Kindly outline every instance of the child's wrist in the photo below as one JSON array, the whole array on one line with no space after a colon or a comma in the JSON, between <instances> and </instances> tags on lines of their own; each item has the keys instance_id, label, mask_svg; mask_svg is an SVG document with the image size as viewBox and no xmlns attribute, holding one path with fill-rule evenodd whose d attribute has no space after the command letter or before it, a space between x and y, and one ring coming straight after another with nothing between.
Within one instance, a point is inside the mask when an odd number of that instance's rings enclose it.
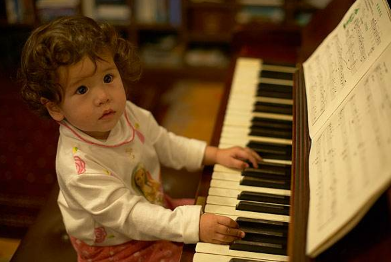
<instances>
[{"instance_id":1,"label":"child's wrist","mask_svg":"<svg viewBox=\"0 0 391 262\"><path fill-rule=\"evenodd\" d=\"M218 148L213 146L207 146L205 153L203 164L206 165L212 165L217 163L217 154Z\"/></svg>"},{"instance_id":2,"label":"child's wrist","mask_svg":"<svg viewBox=\"0 0 391 262\"><path fill-rule=\"evenodd\" d=\"M219 149L216 147L214 147L213 157L213 161L216 165L218 162L218 157Z\"/></svg>"}]
</instances>

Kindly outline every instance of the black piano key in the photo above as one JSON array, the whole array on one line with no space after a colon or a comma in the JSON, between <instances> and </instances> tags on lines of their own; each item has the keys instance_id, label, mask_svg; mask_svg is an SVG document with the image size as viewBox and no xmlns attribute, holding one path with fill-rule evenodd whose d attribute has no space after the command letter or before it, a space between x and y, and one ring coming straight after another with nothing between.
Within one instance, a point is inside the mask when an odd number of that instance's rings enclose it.
<instances>
[{"instance_id":1,"label":"black piano key","mask_svg":"<svg viewBox=\"0 0 391 262\"><path fill-rule=\"evenodd\" d=\"M263 240L266 242L265 238L270 237L274 242L278 243L282 243L286 242L287 238L287 232L285 232L281 230L276 230L264 228L250 227L240 227L240 230L244 231L246 233L244 238L242 239L246 240L257 241ZM246 236L249 235L249 237Z\"/></svg>"},{"instance_id":2,"label":"black piano key","mask_svg":"<svg viewBox=\"0 0 391 262\"><path fill-rule=\"evenodd\" d=\"M258 168L256 169L253 167L251 162L248 163L250 163L250 167L245 169L245 170L262 172L262 170L270 170L277 171L282 173L283 172L290 173L291 171L291 165L289 164L276 163L272 162L260 161L258 163Z\"/></svg>"},{"instance_id":3,"label":"black piano key","mask_svg":"<svg viewBox=\"0 0 391 262\"><path fill-rule=\"evenodd\" d=\"M290 197L288 196L277 195L273 194L263 193L253 192L247 191L243 191L238 195L237 199L239 200L243 200L261 202L271 203L289 205L290 203Z\"/></svg>"},{"instance_id":4,"label":"black piano key","mask_svg":"<svg viewBox=\"0 0 391 262\"><path fill-rule=\"evenodd\" d=\"M266 70L262 70L260 73L260 77L266 78L270 78L286 80L293 80L293 73L284 72L272 71Z\"/></svg>"},{"instance_id":5,"label":"black piano key","mask_svg":"<svg viewBox=\"0 0 391 262\"><path fill-rule=\"evenodd\" d=\"M286 245L273 243L267 243L251 241L240 240L236 240L238 241L234 241L230 246L230 249L235 250L254 252L262 253L275 254L282 255L286 255L287 253Z\"/></svg>"},{"instance_id":6,"label":"black piano key","mask_svg":"<svg viewBox=\"0 0 391 262\"><path fill-rule=\"evenodd\" d=\"M257 96L260 97L268 97L286 99L292 99L293 95L292 88L291 86L287 86L274 84L263 83L259 83L258 85L257 92Z\"/></svg>"},{"instance_id":7,"label":"black piano key","mask_svg":"<svg viewBox=\"0 0 391 262\"><path fill-rule=\"evenodd\" d=\"M290 139L292 138L292 134L291 130L282 130L271 128L251 128L249 134L251 136L257 136L268 137L281 138Z\"/></svg>"},{"instance_id":8,"label":"black piano key","mask_svg":"<svg viewBox=\"0 0 391 262\"><path fill-rule=\"evenodd\" d=\"M244 228L240 228L244 233L245 231L245 237L241 240L260 242L271 243L282 244L286 244L287 242L287 234L280 232L272 230L255 228L250 228L242 227Z\"/></svg>"},{"instance_id":9,"label":"black piano key","mask_svg":"<svg viewBox=\"0 0 391 262\"><path fill-rule=\"evenodd\" d=\"M241 174L242 176L248 178L263 179L267 179L281 181L289 181L291 180L291 176L292 175L283 173L285 174L274 172L268 172L267 170L263 171L245 171L247 170L241 172Z\"/></svg>"},{"instance_id":10,"label":"black piano key","mask_svg":"<svg viewBox=\"0 0 391 262\"><path fill-rule=\"evenodd\" d=\"M258 169L252 168L247 168L243 171L240 173L244 176L254 177L258 177L263 178L261 177L268 178L283 179L287 179L291 177L290 172L288 172L284 170L263 169L262 166L257 166L259 167Z\"/></svg>"},{"instance_id":11,"label":"black piano key","mask_svg":"<svg viewBox=\"0 0 391 262\"><path fill-rule=\"evenodd\" d=\"M266 127L278 129L288 130L292 130L292 121L287 120L275 119L265 118L257 117L253 117L251 121L251 126L252 128L261 127Z\"/></svg>"},{"instance_id":12,"label":"black piano key","mask_svg":"<svg viewBox=\"0 0 391 262\"><path fill-rule=\"evenodd\" d=\"M284 93L292 93L292 86L276 84L260 82L257 85L257 90L260 91L269 91L283 94Z\"/></svg>"},{"instance_id":13,"label":"black piano key","mask_svg":"<svg viewBox=\"0 0 391 262\"><path fill-rule=\"evenodd\" d=\"M250 260L238 258L232 258L228 261L231 262L254 262L254 260Z\"/></svg>"},{"instance_id":14,"label":"black piano key","mask_svg":"<svg viewBox=\"0 0 391 262\"><path fill-rule=\"evenodd\" d=\"M236 210L249 211L251 212L266 213L281 215L289 215L289 206L283 205L278 205L259 202L244 201L240 201L236 206Z\"/></svg>"},{"instance_id":15,"label":"black piano key","mask_svg":"<svg viewBox=\"0 0 391 262\"><path fill-rule=\"evenodd\" d=\"M290 179L283 180L277 179L271 179L259 178L243 176L240 182L240 185L269 188L284 189L288 190L290 189L291 181Z\"/></svg>"},{"instance_id":16,"label":"black piano key","mask_svg":"<svg viewBox=\"0 0 391 262\"><path fill-rule=\"evenodd\" d=\"M262 158L269 159L287 160L291 160L292 158L292 146L290 145L275 144L263 142L254 141L250 141L247 145L247 146L257 152Z\"/></svg>"},{"instance_id":17,"label":"black piano key","mask_svg":"<svg viewBox=\"0 0 391 262\"><path fill-rule=\"evenodd\" d=\"M266 97L275 98L288 99L292 99L293 95L292 96L292 92L279 92L268 90L264 90L260 89L262 90L258 90L256 96L259 97Z\"/></svg>"},{"instance_id":18,"label":"black piano key","mask_svg":"<svg viewBox=\"0 0 391 262\"><path fill-rule=\"evenodd\" d=\"M288 233L288 229L289 223L287 222L275 221L263 219L257 219L242 217L238 217L236 220L239 226L239 228L245 227L260 228L268 229L272 229L276 231Z\"/></svg>"},{"instance_id":19,"label":"black piano key","mask_svg":"<svg viewBox=\"0 0 391 262\"><path fill-rule=\"evenodd\" d=\"M290 178L291 176L291 165L289 165L274 163L262 161L258 162L258 168L255 168L251 162L250 161L246 161L249 165L249 167L244 169L241 174L245 176L256 177L272 177L276 179L283 179Z\"/></svg>"},{"instance_id":20,"label":"black piano key","mask_svg":"<svg viewBox=\"0 0 391 262\"><path fill-rule=\"evenodd\" d=\"M250 260L239 258L232 258L228 261L231 262L254 262L254 260Z\"/></svg>"},{"instance_id":21,"label":"black piano key","mask_svg":"<svg viewBox=\"0 0 391 262\"><path fill-rule=\"evenodd\" d=\"M253 109L254 107L253 112L263 112L279 114L288 115L292 115L292 105L272 103L260 102L259 101L255 103Z\"/></svg>"},{"instance_id":22,"label":"black piano key","mask_svg":"<svg viewBox=\"0 0 391 262\"><path fill-rule=\"evenodd\" d=\"M253 235L251 237L252 241L258 241L254 239L258 238L261 239L261 238L265 238L269 237L274 238L277 243L282 243L286 242L287 238L287 232L282 230L276 230L272 228L270 230L269 228L255 227L247 226L243 226L239 228L246 233L246 236L242 239L246 240L250 239L246 239L248 234L249 235Z\"/></svg>"},{"instance_id":23,"label":"black piano key","mask_svg":"<svg viewBox=\"0 0 391 262\"><path fill-rule=\"evenodd\" d=\"M261 66L271 66L269 65L276 66L280 66L289 67L295 70L297 70L296 65L291 63L282 62L278 61L280 62L264 61L262 61L261 64Z\"/></svg>"},{"instance_id":24,"label":"black piano key","mask_svg":"<svg viewBox=\"0 0 391 262\"><path fill-rule=\"evenodd\" d=\"M284 160L291 160L291 155L282 153L280 152L272 152L269 150L257 148L256 148L253 150L263 158L267 159Z\"/></svg>"}]
</instances>

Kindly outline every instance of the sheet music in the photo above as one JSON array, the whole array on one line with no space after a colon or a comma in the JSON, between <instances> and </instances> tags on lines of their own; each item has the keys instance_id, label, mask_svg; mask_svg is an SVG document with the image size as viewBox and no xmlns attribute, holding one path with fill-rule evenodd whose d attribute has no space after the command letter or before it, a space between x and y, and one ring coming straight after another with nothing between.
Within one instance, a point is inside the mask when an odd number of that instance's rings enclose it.
<instances>
[{"instance_id":1,"label":"sheet music","mask_svg":"<svg viewBox=\"0 0 391 262\"><path fill-rule=\"evenodd\" d=\"M391 84L391 43L379 60L374 64L365 76L347 97L313 139L309 159L310 189L310 205L309 220L307 235L307 250L309 254L315 255L336 241L335 235L341 230L350 230L355 224L351 221L354 217L358 223L358 216L363 215L380 194L391 185Z\"/></svg>"},{"instance_id":2,"label":"sheet music","mask_svg":"<svg viewBox=\"0 0 391 262\"><path fill-rule=\"evenodd\" d=\"M309 130L311 138L318 131L320 127L342 101L377 58L388 45L391 41L391 32L390 34L391 22L389 8L387 2L383 0L363 0L356 1L345 15L335 30L331 33L327 37L307 61L303 64L308 105Z\"/></svg>"},{"instance_id":3,"label":"sheet music","mask_svg":"<svg viewBox=\"0 0 391 262\"><path fill-rule=\"evenodd\" d=\"M390 10L386 2L381 0L358 0L349 10L337 28L326 39L304 65L308 107L310 135L312 140L309 162L310 202L307 236L307 254L314 257L334 243L355 226L374 202L391 184L391 30Z\"/></svg>"}]
</instances>

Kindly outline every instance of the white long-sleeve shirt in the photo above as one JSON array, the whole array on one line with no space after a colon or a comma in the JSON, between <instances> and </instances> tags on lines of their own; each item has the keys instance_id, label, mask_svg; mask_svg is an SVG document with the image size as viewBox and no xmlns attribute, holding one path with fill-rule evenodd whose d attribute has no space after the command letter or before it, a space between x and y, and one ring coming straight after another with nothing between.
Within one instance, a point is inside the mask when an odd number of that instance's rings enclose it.
<instances>
[{"instance_id":1,"label":"white long-sleeve shirt","mask_svg":"<svg viewBox=\"0 0 391 262\"><path fill-rule=\"evenodd\" d=\"M106 141L97 140L83 133L65 121L60 123L60 135L57 152L56 167L60 190L58 201L63 218L68 234L90 245L96 245L107 246L120 244L132 240L155 240L162 239L187 243L194 243L199 241L199 220L201 210L200 206L181 206L172 211L163 207L162 188L160 182L160 164L177 169L184 168L190 171L201 169L206 143L192 139L177 136L169 132L157 124L151 113L127 101L126 109L120 120L111 132Z\"/></svg>"}]
</instances>

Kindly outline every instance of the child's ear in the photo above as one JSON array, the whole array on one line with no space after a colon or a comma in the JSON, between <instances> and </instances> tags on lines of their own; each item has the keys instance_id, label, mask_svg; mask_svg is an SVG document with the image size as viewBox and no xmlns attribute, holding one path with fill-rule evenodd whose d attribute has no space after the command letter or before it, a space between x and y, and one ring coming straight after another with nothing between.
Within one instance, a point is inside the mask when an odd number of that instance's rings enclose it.
<instances>
[{"instance_id":1,"label":"child's ear","mask_svg":"<svg viewBox=\"0 0 391 262\"><path fill-rule=\"evenodd\" d=\"M49 100L45 98L41 98L41 103L45 106L48 111L48 112L53 119L57 121L62 121L64 118L64 116L61 109L56 103L52 102Z\"/></svg>"}]
</instances>

